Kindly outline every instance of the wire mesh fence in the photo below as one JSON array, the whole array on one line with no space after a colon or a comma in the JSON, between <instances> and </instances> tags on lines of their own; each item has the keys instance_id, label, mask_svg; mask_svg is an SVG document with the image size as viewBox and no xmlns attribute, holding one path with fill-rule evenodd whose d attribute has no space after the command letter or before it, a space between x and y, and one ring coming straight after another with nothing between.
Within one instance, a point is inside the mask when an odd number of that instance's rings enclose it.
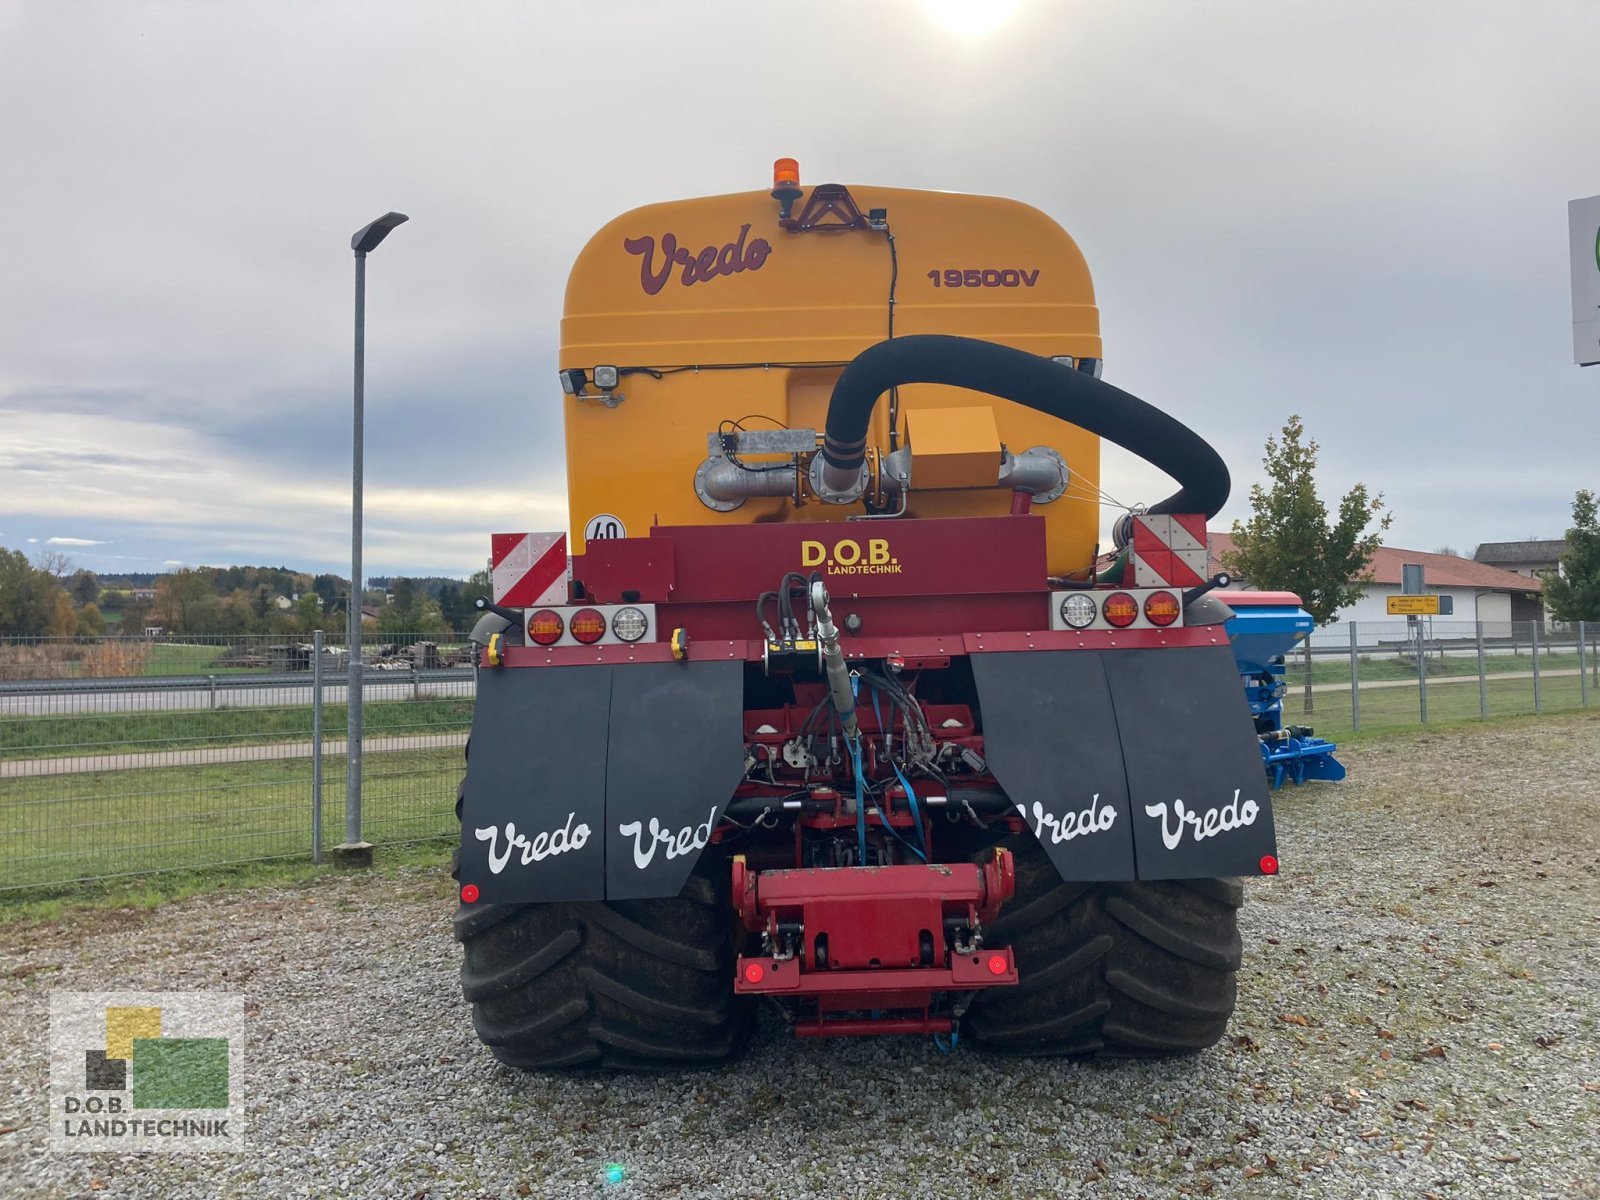
<instances>
[{"instance_id":1,"label":"wire mesh fence","mask_svg":"<svg viewBox=\"0 0 1600 1200\"><path fill-rule=\"evenodd\" d=\"M266 636L73 639L0 639L0 889L29 888L165 870L200 868L289 857L316 856L345 839L347 649L340 637ZM471 712L473 681L470 648L463 639L369 634L363 643L363 838L390 844L454 835L454 795Z\"/></svg>"},{"instance_id":2,"label":"wire mesh fence","mask_svg":"<svg viewBox=\"0 0 1600 1200\"><path fill-rule=\"evenodd\" d=\"M1423 618L1412 621L1345 623L1312 634L1309 656L1303 648L1285 663L1284 719L1288 723L1308 725L1329 738L1353 730L1576 710L1600 703L1600 624L1481 623Z\"/></svg>"},{"instance_id":3,"label":"wire mesh fence","mask_svg":"<svg viewBox=\"0 0 1600 1200\"><path fill-rule=\"evenodd\" d=\"M60 885L119 876L297 857L319 858L346 839L348 651L339 637L268 636L0 640L0 891ZM1556 713L1600 704L1600 627L1400 620L1335 626L1312 635L1309 655L1298 651L1285 665L1285 720L1335 738L1348 731L1528 713ZM455 836L454 797L475 694L472 655L464 639L391 635L364 646L361 838L378 846Z\"/></svg>"}]
</instances>

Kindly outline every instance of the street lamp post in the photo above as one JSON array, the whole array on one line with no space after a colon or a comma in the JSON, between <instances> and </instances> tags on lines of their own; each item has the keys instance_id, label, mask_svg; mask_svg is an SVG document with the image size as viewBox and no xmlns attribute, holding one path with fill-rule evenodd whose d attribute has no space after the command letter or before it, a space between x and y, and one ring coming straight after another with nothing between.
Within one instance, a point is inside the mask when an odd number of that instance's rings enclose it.
<instances>
[{"instance_id":1,"label":"street lamp post","mask_svg":"<svg viewBox=\"0 0 1600 1200\"><path fill-rule=\"evenodd\" d=\"M362 557L364 414L365 269L367 254L381 243L391 230L409 219L404 213L390 212L360 229L350 240L355 259L355 291L351 586L347 614L348 672L346 693L348 721L347 754L346 841L332 849L335 860L345 865L370 866L373 846L361 838L362 709L363 683L361 639L364 584Z\"/></svg>"}]
</instances>

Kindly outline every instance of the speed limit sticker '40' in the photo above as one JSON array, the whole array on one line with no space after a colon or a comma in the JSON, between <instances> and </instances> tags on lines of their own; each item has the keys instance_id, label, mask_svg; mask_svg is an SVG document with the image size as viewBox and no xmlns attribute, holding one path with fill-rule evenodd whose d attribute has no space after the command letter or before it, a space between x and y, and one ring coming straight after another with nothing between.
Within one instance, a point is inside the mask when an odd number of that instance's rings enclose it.
<instances>
[{"instance_id":1,"label":"speed limit sticker '40'","mask_svg":"<svg viewBox=\"0 0 1600 1200\"><path fill-rule=\"evenodd\" d=\"M585 526L584 539L588 541L625 538L627 536L624 524L616 515L603 513L591 517Z\"/></svg>"}]
</instances>

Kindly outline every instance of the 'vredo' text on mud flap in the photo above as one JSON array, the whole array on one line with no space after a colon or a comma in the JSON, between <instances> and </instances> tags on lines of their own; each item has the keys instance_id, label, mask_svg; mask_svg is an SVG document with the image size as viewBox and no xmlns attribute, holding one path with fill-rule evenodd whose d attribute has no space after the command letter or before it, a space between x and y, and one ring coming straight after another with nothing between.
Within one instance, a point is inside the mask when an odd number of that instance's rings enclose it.
<instances>
[{"instance_id":1,"label":"'vredo' text on mud flap","mask_svg":"<svg viewBox=\"0 0 1600 1200\"><path fill-rule=\"evenodd\" d=\"M660 898L678 895L711 838L724 797L732 795L743 771L743 664L732 662L622 663L481 672L462 810L460 882L477 885L481 900L490 903Z\"/></svg>"}]
</instances>

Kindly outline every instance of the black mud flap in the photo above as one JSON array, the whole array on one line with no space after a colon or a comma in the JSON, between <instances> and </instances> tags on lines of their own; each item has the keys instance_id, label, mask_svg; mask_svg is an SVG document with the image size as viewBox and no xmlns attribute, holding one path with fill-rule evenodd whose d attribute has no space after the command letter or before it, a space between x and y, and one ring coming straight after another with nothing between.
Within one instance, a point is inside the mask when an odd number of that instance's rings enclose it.
<instances>
[{"instance_id":1,"label":"black mud flap","mask_svg":"<svg viewBox=\"0 0 1600 1200\"><path fill-rule=\"evenodd\" d=\"M742 664L732 661L484 670L479 675L462 817L460 881L478 886L481 902L500 903L670 897L679 894L743 772Z\"/></svg>"},{"instance_id":2,"label":"black mud flap","mask_svg":"<svg viewBox=\"0 0 1600 1200\"><path fill-rule=\"evenodd\" d=\"M982 654L972 656L989 767L1066 880L1178 879L1260 874L1262 857L1276 852L1270 797L1255 733L1231 651L1222 647Z\"/></svg>"}]
</instances>

